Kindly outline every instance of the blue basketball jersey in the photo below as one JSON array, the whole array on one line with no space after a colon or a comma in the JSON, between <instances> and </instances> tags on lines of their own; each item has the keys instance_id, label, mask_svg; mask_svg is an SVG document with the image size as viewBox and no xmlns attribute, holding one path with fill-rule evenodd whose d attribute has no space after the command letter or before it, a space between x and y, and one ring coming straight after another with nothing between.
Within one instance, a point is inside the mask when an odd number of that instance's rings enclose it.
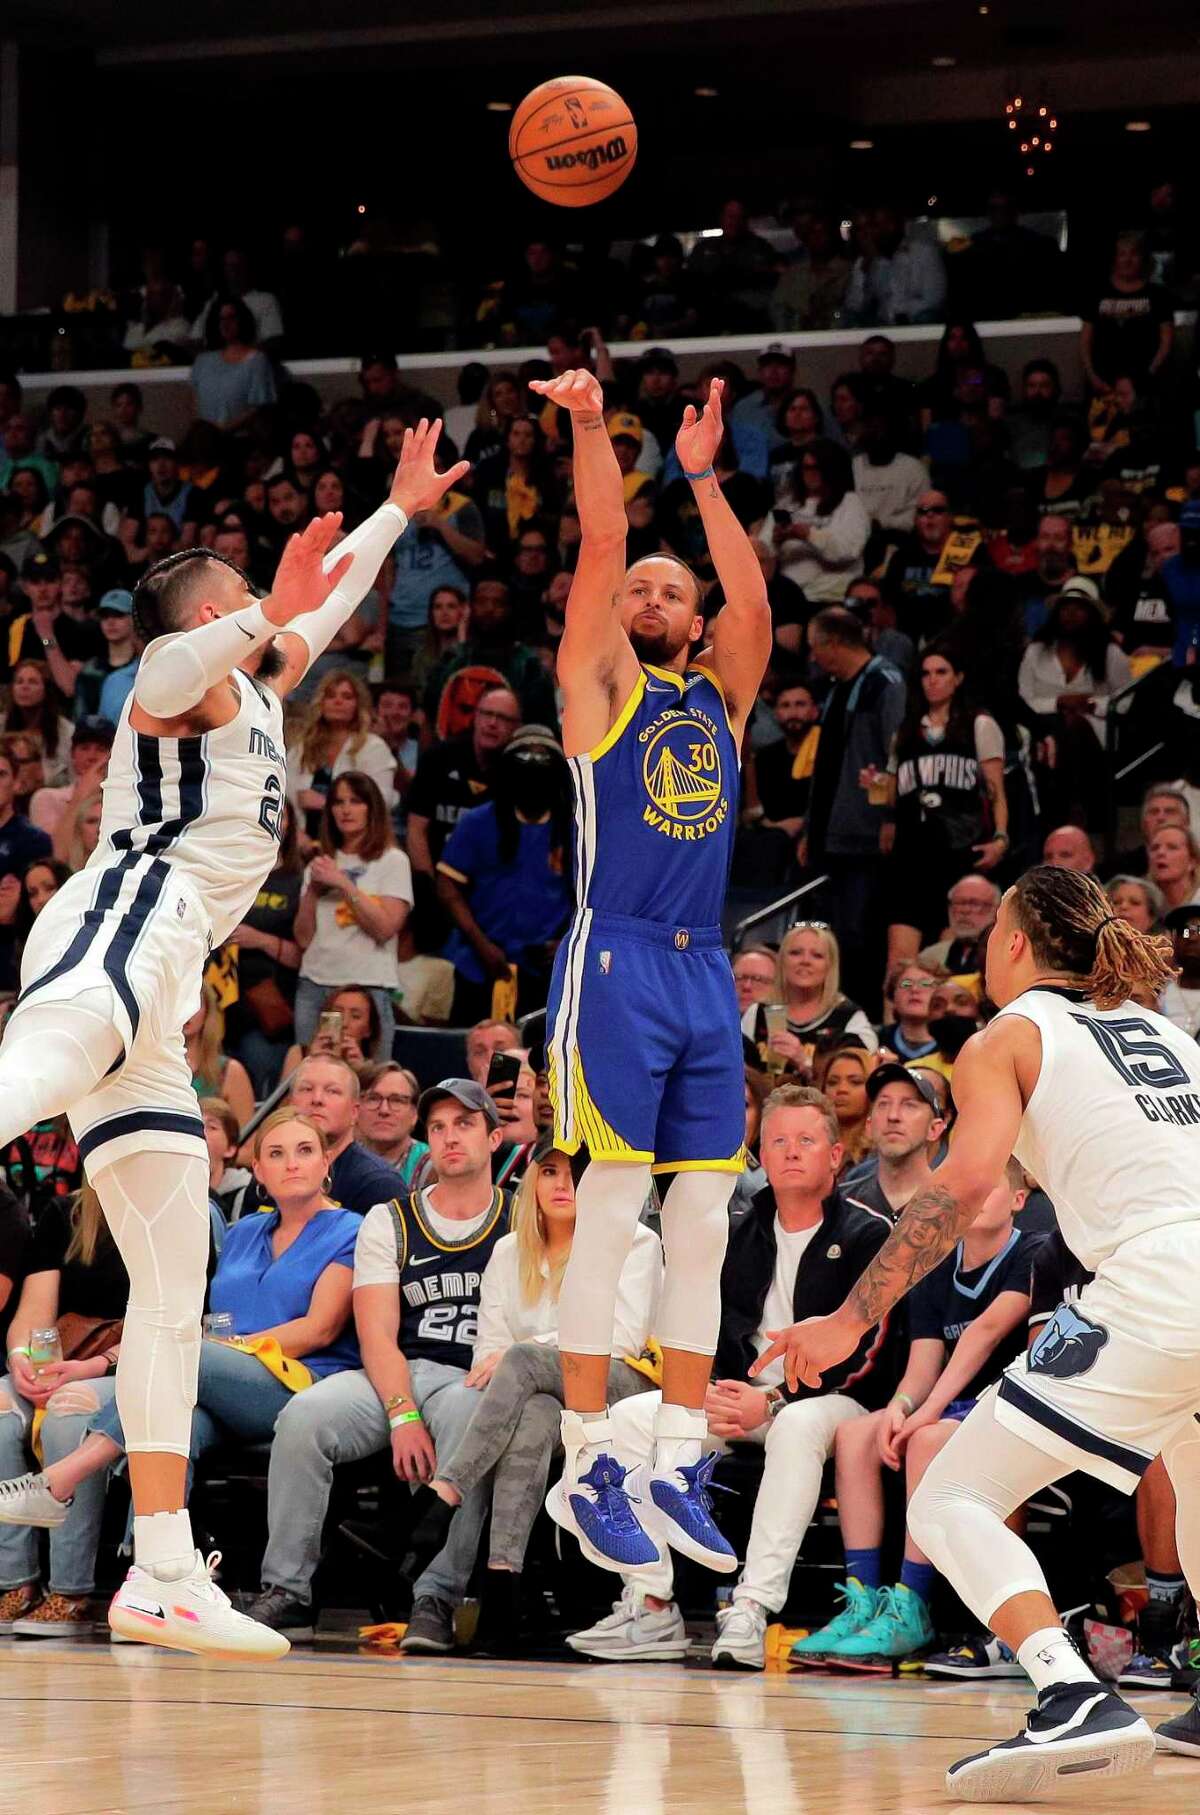
<instances>
[{"instance_id":1,"label":"blue basketball jersey","mask_svg":"<svg viewBox=\"0 0 1200 1815\"><path fill-rule=\"evenodd\" d=\"M730 871L738 807L739 754L731 731L721 688L707 670L691 666L684 675L644 664L629 700L605 739L589 753L571 759L576 799L576 869L579 909L687 927L719 926Z\"/></svg>"}]
</instances>

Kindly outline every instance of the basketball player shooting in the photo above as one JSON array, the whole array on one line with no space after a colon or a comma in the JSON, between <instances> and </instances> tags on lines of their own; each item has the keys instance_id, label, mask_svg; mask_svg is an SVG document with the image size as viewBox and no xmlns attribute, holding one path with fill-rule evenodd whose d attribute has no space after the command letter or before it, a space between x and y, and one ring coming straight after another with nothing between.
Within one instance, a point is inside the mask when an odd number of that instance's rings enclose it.
<instances>
[{"instance_id":1,"label":"basketball player shooting","mask_svg":"<svg viewBox=\"0 0 1200 1815\"><path fill-rule=\"evenodd\" d=\"M1067 1247L1095 1276L1074 1305L1062 1305L1033 1345L982 1399L927 1472L909 1508L910 1533L976 1615L1015 1653L1039 1694L1023 1733L950 1767L946 1789L964 1801L1022 1801L1090 1773L1108 1777L1142 1768L1152 1761L1156 1738L1138 1712L1101 1685L1062 1629L1037 1559L1004 1521L1047 1484L1078 1468L1130 1493L1160 1451L1175 1489L1179 1556L1193 1596L1200 1590L1200 1170L1200 1049L1182 1030L1138 1001L1155 999L1170 975L1169 941L1144 935L1112 914L1104 893L1088 875L1039 866L1006 893L987 947L986 988L1001 1013L963 1048L952 1081L959 1112L953 1146L928 1187L911 1199L895 1229L837 1313L782 1330L751 1371L784 1354L788 1380L816 1384L965 1234L1012 1152L1050 1194Z\"/></svg>"},{"instance_id":2,"label":"basketball player shooting","mask_svg":"<svg viewBox=\"0 0 1200 1815\"><path fill-rule=\"evenodd\" d=\"M689 405L675 443L727 602L715 620L711 644L691 660L704 635L700 588L689 568L670 555L645 557L626 571L626 523L621 476L605 423L600 382L585 370L531 386L571 415L582 540L557 665L565 702L563 730L575 786L577 913L557 956L548 1009L550 1079L558 1146L571 1154L586 1145L591 1160L579 1185L577 1228L558 1307L564 1390L565 1475L546 1505L595 1562L632 1572L659 1562L666 1544L722 1572L736 1568L736 1558L710 1516L704 1403L718 1331L729 1196L742 1165L744 1088L739 1017L719 925L737 819L739 747L772 647L770 613L760 563L714 478L713 463L722 438L722 385L715 380L701 412ZM653 1175L671 1178L661 1207L667 1278L655 1327L665 1353L654 1455L635 1510L606 1411L617 1285Z\"/></svg>"},{"instance_id":3,"label":"basketball player shooting","mask_svg":"<svg viewBox=\"0 0 1200 1815\"><path fill-rule=\"evenodd\" d=\"M240 568L202 548L159 561L135 589L135 620L146 647L112 748L98 846L87 867L68 880L36 923L24 953L21 994L0 1046L0 1145L65 1110L131 1282L115 1388L125 1434L134 1507L134 1566L110 1607L109 1624L122 1637L218 1656L272 1658L288 1651L288 1641L233 1610L194 1545L184 1499L209 1240L207 1152L181 1033L198 1002L207 954L244 919L276 859L286 793L282 702L362 601L412 514L433 506L468 466L438 474L433 463L441 423L422 423L406 436L388 501L335 548L341 514L321 516L286 547L270 595L261 601ZM17 1391L35 1383L19 1351L8 1362Z\"/></svg>"}]
</instances>

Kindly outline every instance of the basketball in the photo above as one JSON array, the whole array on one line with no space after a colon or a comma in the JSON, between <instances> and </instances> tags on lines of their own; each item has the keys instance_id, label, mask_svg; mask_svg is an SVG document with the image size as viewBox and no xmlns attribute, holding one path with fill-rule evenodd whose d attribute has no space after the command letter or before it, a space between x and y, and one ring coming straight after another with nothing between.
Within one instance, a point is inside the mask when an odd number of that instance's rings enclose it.
<instances>
[{"instance_id":1,"label":"basketball","mask_svg":"<svg viewBox=\"0 0 1200 1815\"><path fill-rule=\"evenodd\" d=\"M528 188L544 200L565 207L583 207L604 199L621 185L634 165L637 149L637 129L627 105L613 89L593 78L569 76L553 79L538 86L516 108L509 134L509 152L515 171Z\"/></svg>"}]
</instances>

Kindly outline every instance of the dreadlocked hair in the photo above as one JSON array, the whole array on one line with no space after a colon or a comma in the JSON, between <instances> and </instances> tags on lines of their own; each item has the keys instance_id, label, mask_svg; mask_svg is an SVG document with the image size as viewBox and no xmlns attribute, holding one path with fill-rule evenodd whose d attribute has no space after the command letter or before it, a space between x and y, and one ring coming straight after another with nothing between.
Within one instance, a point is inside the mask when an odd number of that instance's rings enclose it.
<instances>
[{"instance_id":1,"label":"dreadlocked hair","mask_svg":"<svg viewBox=\"0 0 1200 1815\"><path fill-rule=\"evenodd\" d=\"M210 562L229 569L245 581L244 571L231 560L207 548L200 547L177 551L154 564L138 582L133 591L132 622L140 641L145 645L162 636L185 628L182 620L186 607L195 592L208 576Z\"/></svg>"},{"instance_id":2,"label":"dreadlocked hair","mask_svg":"<svg viewBox=\"0 0 1200 1815\"><path fill-rule=\"evenodd\" d=\"M1035 961L1050 972L1069 976L1101 1010L1117 1007L1141 989L1156 998L1175 973L1172 943L1168 937L1143 934L1127 921L1114 916L1103 889L1089 874L1039 865L1027 871L1012 888L1016 921L1029 939Z\"/></svg>"}]
</instances>

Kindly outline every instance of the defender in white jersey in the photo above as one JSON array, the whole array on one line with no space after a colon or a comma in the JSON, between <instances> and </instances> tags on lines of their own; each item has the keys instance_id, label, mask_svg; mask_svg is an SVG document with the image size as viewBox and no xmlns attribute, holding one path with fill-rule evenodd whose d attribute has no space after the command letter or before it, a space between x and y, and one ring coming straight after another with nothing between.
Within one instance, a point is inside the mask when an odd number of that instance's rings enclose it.
<instances>
[{"instance_id":1,"label":"defender in white jersey","mask_svg":"<svg viewBox=\"0 0 1200 1815\"><path fill-rule=\"evenodd\" d=\"M464 462L439 476L433 463L441 423L409 430L388 502L335 548L341 515L318 518L286 548L271 594L261 603L239 568L205 550L186 551L156 565L135 590L135 615L146 646L110 758L99 843L87 867L65 884L37 921L22 962L22 992L0 1045L0 1141L6 1144L43 1118L66 1112L131 1281L116 1381L134 1500L135 1565L110 1607L110 1626L123 1637L219 1656L277 1658L288 1641L232 1610L194 1546L184 1501L208 1248L207 1152L184 1047L182 1027L198 1005L205 958L244 918L275 860L285 789L282 701L362 601L412 513L432 507L467 468ZM31 1415L29 1352L14 1332L0 1409ZM5 1518L20 1521L24 1494L32 1511L50 1490L30 1476L5 1493Z\"/></svg>"},{"instance_id":2,"label":"defender in white jersey","mask_svg":"<svg viewBox=\"0 0 1200 1815\"><path fill-rule=\"evenodd\" d=\"M1156 1737L1135 1710L1100 1684L1060 1626L1040 1565L1004 1520L1048 1482L1079 1468L1130 1492L1160 1451L1176 1494L1178 1554L1193 1596L1200 1586L1200 1047L1142 1001L1154 1001L1170 976L1170 941L1141 934L1118 917L1090 876L1042 867L1029 872L1004 896L988 946L986 988L1001 1012L963 1048L952 1082L960 1114L951 1151L836 1314L784 1330L756 1366L785 1353L787 1376L812 1382L851 1351L860 1334L942 1258L969 1225L1011 1151L1049 1193L1067 1246L1096 1275L1073 1304L1060 1306L1031 1347L982 1400L929 1470L908 1510L911 1534L981 1620L1015 1652L1039 1693L1024 1732L950 1767L946 1788L961 1801L1023 1801L1085 1774L1116 1775L1150 1765ZM1200 1700L1196 1711L1159 1729L1162 1748L1200 1753Z\"/></svg>"}]
</instances>

